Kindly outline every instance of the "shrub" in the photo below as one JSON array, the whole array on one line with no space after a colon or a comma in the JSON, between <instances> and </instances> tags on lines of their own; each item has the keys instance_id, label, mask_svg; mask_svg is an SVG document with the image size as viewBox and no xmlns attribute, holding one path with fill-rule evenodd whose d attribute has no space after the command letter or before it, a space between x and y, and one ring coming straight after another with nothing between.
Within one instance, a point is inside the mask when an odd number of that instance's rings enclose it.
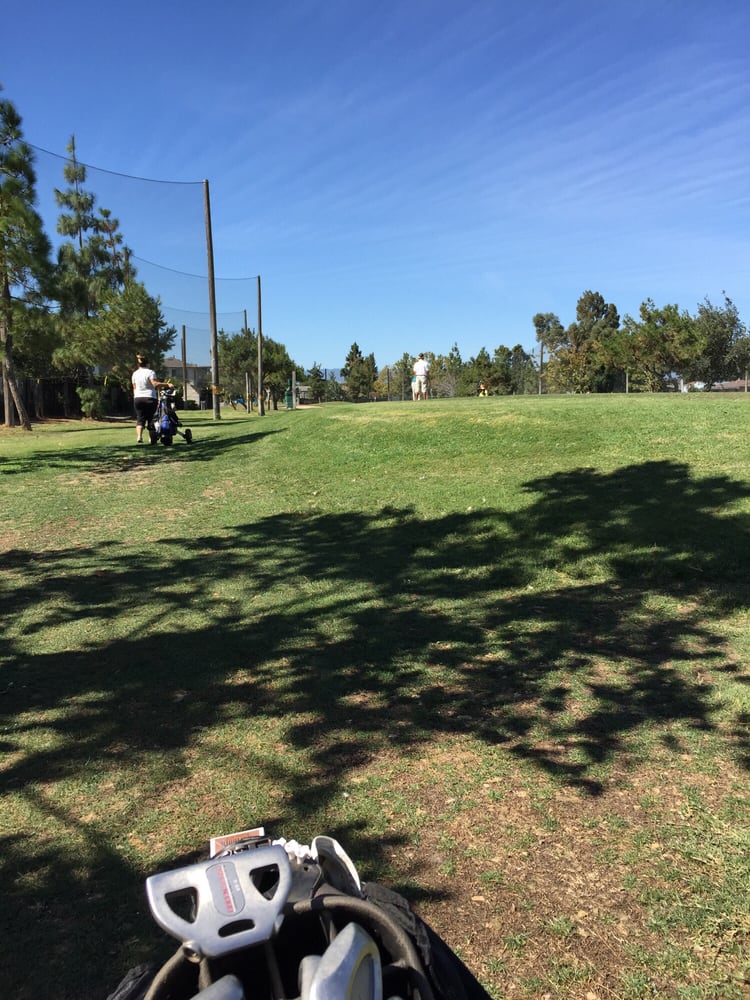
<instances>
[{"instance_id":1,"label":"shrub","mask_svg":"<svg viewBox=\"0 0 750 1000\"><path fill-rule=\"evenodd\" d=\"M76 390L79 397L82 411L85 417L95 420L102 419L105 414L104 392L101 388L91 387L83 388L79 386Z\"/></svg>"}]
</instances>

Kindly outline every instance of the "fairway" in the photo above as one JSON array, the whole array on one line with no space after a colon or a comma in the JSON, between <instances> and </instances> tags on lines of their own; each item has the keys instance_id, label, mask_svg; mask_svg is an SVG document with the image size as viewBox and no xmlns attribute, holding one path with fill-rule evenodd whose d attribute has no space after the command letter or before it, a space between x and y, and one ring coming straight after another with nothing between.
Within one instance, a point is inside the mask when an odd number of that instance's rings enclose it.
<instances>
[{"instance_id":1,"label":"fairway","mask_svg":"<svg viewBox=\"0 0 750 1000\"><path fill-rule=\"evenodd\" d=\"M211 835L256 825L305 844L322 832L339 838L364 876L398 888L462 957L496 1000L503 998L741 998L748 988L750 841L748 822L750 602L750 395L517 397L310 407L260 416L225 409L221 422L199 412L184 415L195 442L137 448L132 423L60 422L0 433L1 540L2 838L4 997L105 998L131 965L173 949L146 912L143 879L197 855Z\"/></svg>"}]
</instances>

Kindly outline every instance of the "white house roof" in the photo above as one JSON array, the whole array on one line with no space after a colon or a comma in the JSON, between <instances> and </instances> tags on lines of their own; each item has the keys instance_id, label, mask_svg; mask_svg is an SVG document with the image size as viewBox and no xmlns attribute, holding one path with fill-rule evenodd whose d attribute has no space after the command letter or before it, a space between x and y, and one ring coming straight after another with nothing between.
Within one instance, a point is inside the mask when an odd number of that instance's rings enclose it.
<instances>
[{"instance_id":1,"label":"white house roof","mask_svg":"<svg viewBox=\"0 0 750 1000\"><path fill-rule=\"evenodd\" d=\"M165 359L164 364L169 367L182 367L183 363L182 360L175 357L170 357ZM185 365L189 368L208 368L208 365L201 365L188 361Z\"/></svg>"}]
</instances>

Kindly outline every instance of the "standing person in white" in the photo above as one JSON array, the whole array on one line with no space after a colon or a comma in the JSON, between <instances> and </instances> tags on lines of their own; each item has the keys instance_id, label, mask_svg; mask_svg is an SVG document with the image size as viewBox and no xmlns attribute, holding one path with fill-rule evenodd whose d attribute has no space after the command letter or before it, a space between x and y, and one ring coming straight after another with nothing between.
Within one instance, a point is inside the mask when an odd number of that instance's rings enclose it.
<instances>
[{"instance_id":1,"label":"standing person in white","mask_svg":"<svg viewBox=\"0 0 750 1000\"><path fill-rule=\"evenodd\" d=\"M417 360L414 364L413 371L416 378L416 383L414 397L417 401L418 399L427 400L427 390L429 371L429 364L425 359L424 354L420 353Z\"/></svg>"},{"instance_id":2,"label":"standing person in white","mask_svg":"<svg viewBox=\"0 0 750 1000\"><path fill-rule=\"evenodd\" d=\"M143 427L148 427L153 442L153 418L157 404L157 389L161 387L172 388L171 383L159 381L155 372L148 367L148 358L139 353L136 357L139 367L132 374L131 381L134 397L134 406L136 417L136 440L138 444L143 444Z\"/></svg>"}]
</instances>

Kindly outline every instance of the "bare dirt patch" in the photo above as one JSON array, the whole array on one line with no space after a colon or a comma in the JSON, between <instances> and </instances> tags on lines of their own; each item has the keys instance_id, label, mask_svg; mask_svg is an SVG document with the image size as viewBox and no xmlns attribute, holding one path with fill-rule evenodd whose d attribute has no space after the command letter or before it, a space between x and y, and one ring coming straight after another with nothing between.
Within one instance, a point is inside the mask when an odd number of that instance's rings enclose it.
<instances>
[{"instance_id":1,"label":"bare dirt patch","mask_svg":"<svg viewBox=\"0 0 750 1000\"><path fill-rule=\"evenodd\" d=\"M424 894L415 901L419 912L467 963L494 997L584 998L745 996L742 942L747 942L750 926L729 920L723 929L715 922L693 928L670 923L671 908L689 889L692 873L683 869L687 861L674 846L666 828L690 822L691 805L676 771L655 785L652 774L612 776L604 794L594 797L569 787L545 788L516 774L492 776L477 784L469 776L482 767L480 758L454 752L454 768L467 772L466 791L433 783L445 762L438 757L416 761L388 787L409 797L422 821L415 851L395 850L389 861L406 886L418 885ZM690 775L690 784L716 809L742 776L723 772L720 778Z\"/></svg>"}]
</instances>

